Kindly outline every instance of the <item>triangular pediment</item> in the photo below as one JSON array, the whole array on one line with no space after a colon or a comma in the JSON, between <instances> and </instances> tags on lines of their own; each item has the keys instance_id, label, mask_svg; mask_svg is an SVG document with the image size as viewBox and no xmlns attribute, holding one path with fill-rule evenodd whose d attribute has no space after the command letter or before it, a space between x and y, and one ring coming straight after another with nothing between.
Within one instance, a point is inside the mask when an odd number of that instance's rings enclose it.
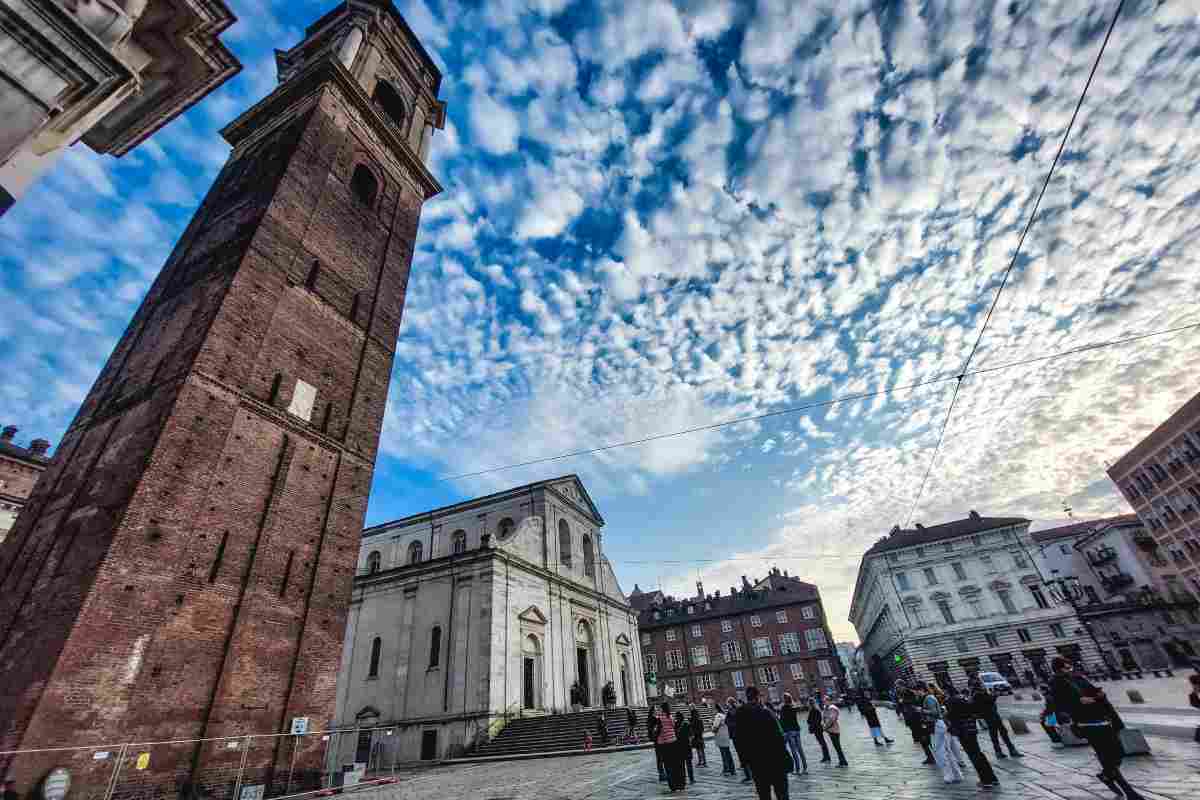
<instances>
[{"instance_id":1,"label":"triangular pediment","mask_svg":"<svg viewBox=\"0 0 1200 800\"><path fill-rule=\"evenodd\" d=\"M531 606L517 616L519 620L529 623L541 625L545 625L547 621L546 617L542 613L536 606Z\"/></svg>"},{"instance_id":2,"label":"triangular pediment","mask_svg":"<svg viewBox=\"0 0 1200 800\"><path fill-rule=\"evenodd\" d=\"M626 634L622 632L617 636L615 641L618 645L625 646L630 646L631 644L630 640Z\"/></svg>"},{"instance_id":3,"label":"triangular pediment","mask_svg":"<svg viewBox=\"0 0 1200 800\"><path fill-rule=\"evenodd\" d=\"M377 708L367 705L355 715L355 720L361 720L365 718L373 717L377 718L381 716L380 712Z\"/></svg>"},{"instance_id":4,"label":"triangular pediment","mask_svg":"<svg viewBox=\"0 0 1200 800\"><path fill-rule=\"evenodd\" d=\"M554 490L572 502L586 510L598 525L604 525L604 520L578 476L571 475L550 484Z\"/></svg>"}]
</instances>

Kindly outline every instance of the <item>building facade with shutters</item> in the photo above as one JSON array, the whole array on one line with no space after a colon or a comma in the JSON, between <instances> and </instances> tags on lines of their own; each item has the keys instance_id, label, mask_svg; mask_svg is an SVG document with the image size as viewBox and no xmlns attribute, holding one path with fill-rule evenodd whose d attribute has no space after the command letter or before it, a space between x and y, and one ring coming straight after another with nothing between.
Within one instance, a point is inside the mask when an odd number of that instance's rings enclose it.
<instances>
[{"instance_id":1,"label":"building facade with shutters","mask_svg":"<svg viewBox=\"0 0 1200 800\"><path fill-rule=\"evenodd\" d=\"M1108 474L1141 520L1169 562L1169 570L1193 595L1200 596L1200 394L1197 394L1107 469Z\"/></svg>"},{"instance_id":2,"label":"building facade with shutters","mask_svg":"<svg viewBox=\"0 0 1200 800\"><path fill-rule=\"evenodd\" d=\"M603 551L601 529L605 522L578 478L573 475L520 487L369 528L363 535L338 684L337 725L344 727L394 726L394 734L364 731L356 742L345 742L337 763L386 763L437 758L459 753L479 740L502 714L539 714L568 711L572 705L571 686L578 684L586 706L599 706L610 683L617 705L645 706L640 653L636 645L637 620Z\"/></svg>"},{"instance_id":3,"label":"building facade with shutters","mask_svg":"<svg viewBox=\"0 0 1200 800\"><path fill-rule=\"evenodd\" d=\"M1035 554L1042 574L1059 584L1054 590L1075 606L1083 625L1100 644L1105 663L1111 673L1148 672L1187 667L1200 651L1200 604L1184 585L1161 547L1136 515L1129 514L1036 531L1031 535L1036 545Z\"/></svg>"},{"instance_id":4,"label":"building facade with shutters","mask_svg":"<svg viewBox=\"0 0 1200 800\"><path fill-rule=\"evenodd\" d=\"M1069 603L1053 597L1035 562L1028 518L1010 517L983 517L973 511L966 518L934 526L903 530L898 527L868 550L862 559L851 604L850 618L860 637L868 674L878 690L884 691L900 677L963 686L969 676L982 671L999 672L1015 685L1027 685L1049 677L1049 660L1059 654L1092 666L1100 664L1099 653Z\"/></svg>"},{"instance_id":5,"label":"building facade with shutters","mask_svg":"<svg viewBox=\"0 0 1200 800\"><path fill-rule=\"evenodd\" d=\"M699 584L696 597L677 599L658 592L643 593L636 587L629 600L639 610L638 623L641 654L648 680L646 690L649 697L690 702L721 701L730 696L744 699L746 686L757 685L770 700L780 700L784 692L804 698L815 692L834 692L843 688L844 673L833 645L818 587L773 569L766 577L752 584L744 577L742 588L732 587L729 594L705 594Z\"/></svg>"}]
</instances>

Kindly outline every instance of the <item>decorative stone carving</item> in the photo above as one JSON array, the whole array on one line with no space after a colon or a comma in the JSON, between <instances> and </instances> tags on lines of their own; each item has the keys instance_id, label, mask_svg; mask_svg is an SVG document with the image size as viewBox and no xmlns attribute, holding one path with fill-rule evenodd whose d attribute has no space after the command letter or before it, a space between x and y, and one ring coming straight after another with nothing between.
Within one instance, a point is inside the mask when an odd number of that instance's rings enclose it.
<instances>
[{"instance_id":1,"label":"decorative stone carving","mask_svg":"<svg viewBox=\"0 0 1200 800\"><path fill-rule=\"evenodd\" d=\"M112 0L60 0L60 4L69 12L75 16L82 27L110 48L121 43L129 36L137 19L145 10L146 0L125 0L124 5Z\"/></svg>"},{"instance_id":2,"label":"decorative stone carving","mask_svg":"<svg viewBox=\"0 0 1200 800\"><path fill-rule=\"evenodd\" d=\"M346 69L350 69L355 61L364 39L364 35L362 29L356 26L348 31L340 44L338 54L339 59Z\"/></svg>"}]
</instances>

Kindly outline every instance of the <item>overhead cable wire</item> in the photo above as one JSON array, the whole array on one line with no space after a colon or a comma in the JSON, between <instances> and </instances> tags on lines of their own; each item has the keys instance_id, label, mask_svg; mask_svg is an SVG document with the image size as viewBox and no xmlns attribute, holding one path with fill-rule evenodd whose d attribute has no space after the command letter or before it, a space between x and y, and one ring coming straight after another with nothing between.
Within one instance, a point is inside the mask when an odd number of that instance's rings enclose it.
<instances>
[{"instance_id":1,"label":"overhead cable wire","mask_svg":"<svg viewBox=\"0 0 1200 800\"><path fill-rule=\"evenodd\" d=\"M1024 243L1037 217L1042 202L1064 150L1067 142L1122 10L1125 0L1119 0L1113 16L1084 86L1034 204L1032 211L1021 234L1009 264L1006 268L972 347L957 378L935 446L904 525L908 527L924 492L944 439L945 432L958 398L963 380L978 349L1003 292L1016 265Z\"/></svg>"}]
</instances>

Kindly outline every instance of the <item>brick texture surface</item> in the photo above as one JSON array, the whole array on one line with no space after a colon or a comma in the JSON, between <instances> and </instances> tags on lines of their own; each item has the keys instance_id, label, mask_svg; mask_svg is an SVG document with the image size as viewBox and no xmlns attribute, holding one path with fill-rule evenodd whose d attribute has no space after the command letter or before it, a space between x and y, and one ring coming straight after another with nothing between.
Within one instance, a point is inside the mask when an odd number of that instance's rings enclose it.
<instances>
[{"instance_id":1,"label":"brick texture surface","mask_svg":"<svg viewBox=\"0 0 1200 800\"><path fill-rule=\"evenodd\" d=\"M226 736L284 730L292 716L309 716L320 725L332 718L345 619L421 205L427 194L375 134L358 98L328 77L341 69L332 67L298 87L279 88L296 96L281 119L267 98L214 184L94 385L0 555L0 749ZM219 746L187 744L157 749L150 768L122 780L119 795L161 796L192 784L226 796L242 753ZM256 746L248 758L246 783L276 782L293 753L281 744ZM368 164L381 188L370 206L351 193L350 178L357 164ZM9 765L22 790L39 780L55 759L24 757ZM98 761L78 764L72 778L83 793L103 785L112 766ZM287 413L298 379L317 389L309 421ZM298 769L319 769L321 743L315 740L297 755Z\"/></svg>"}]
</instances>

